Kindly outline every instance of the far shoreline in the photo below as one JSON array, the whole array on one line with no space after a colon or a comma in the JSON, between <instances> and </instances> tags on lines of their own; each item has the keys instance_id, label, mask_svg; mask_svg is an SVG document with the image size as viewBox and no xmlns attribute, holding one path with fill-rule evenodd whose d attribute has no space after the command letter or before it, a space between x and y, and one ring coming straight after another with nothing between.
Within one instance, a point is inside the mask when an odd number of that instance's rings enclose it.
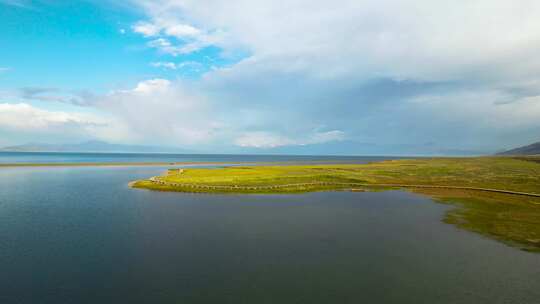
<instances>
[{"instance_id":1,"label":"far shoreline","mask_svg":"<svg viewBox=\"0 0 540 304\"><path fill-rule=\"evenodd\" d=\"M0 163L0 168L25 167L123 167L142 166L140 167L149 166L173 166L202 165L225 165L248 164L256 164L252 162L237 162L233 163L229 162L81 162L79 163Z\"/></svg>"},{"instance_id":2,"label":"far shoreline","mask_svg":"<svg viewBox=\"0 0 540 304\"><path fill-rule=\"evenodd\" d=\"M355 163L357 162L349 162L342 160L321 160L299 161L246 161L224 162L217 161L215 162L199 162L195 161L187 162L79 162L65 163L61 162L55 163L32 163L28 162L14 163L0 163L0 168L29 167L134 167L138 166L142 167L149 166L225 166L248 165L297 165L301 164L305 165L314 164L362 164L363 162ZM373 162L377 162L377 160L368 161L365 163Z\"/></svg>"}]
</instances>

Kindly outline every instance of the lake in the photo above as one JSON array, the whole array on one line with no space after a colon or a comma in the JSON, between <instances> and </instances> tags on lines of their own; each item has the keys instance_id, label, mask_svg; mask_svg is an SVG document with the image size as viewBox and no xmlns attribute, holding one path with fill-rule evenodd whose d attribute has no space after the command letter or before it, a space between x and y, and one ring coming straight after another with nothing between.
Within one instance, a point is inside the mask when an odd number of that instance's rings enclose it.
<instances>
[{"instance_id":1,"label":"lake","mask_svg":"<svg viewBox=\"0 0 540 304\"><path fill-rule=\"evenodd\" d=\"M313 303L540 303L540 255L522 251L440 222L449 206L435 203L428 198L401 191L368 193L332 192L295 195L214 195L155 192L127 188L128 181L160 174L164 167L36 167L32 168L0 168L0 303Z\"/></svg>"},{"instance_id":2,"label":"lake","mask_svg":"<svg viewBox=\"0 0 540 304\"><path fill-rule=\"evenodd\" d=\"M317 162L346 163L362 163L392 159L396 159L396 157L366 156L325 156L295 155L246 155L224 154L179 154L157 153L96 153L86 152L82 153L68 152L0 152L0 164L27 163L43 164L46 163L145 163L143 162L156 163L187 162L222 162L226 163L245 162L300 162L304 163Z\"/></svg>"}]
</instances>

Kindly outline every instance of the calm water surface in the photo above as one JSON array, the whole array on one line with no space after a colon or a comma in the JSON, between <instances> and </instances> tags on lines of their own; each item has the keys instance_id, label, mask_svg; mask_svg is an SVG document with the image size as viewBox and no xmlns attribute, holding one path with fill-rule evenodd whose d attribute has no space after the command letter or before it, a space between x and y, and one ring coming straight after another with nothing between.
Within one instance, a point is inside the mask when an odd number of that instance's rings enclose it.
<instances>
[{"instance_id":1,"label":"calm water surface","mask_svg":"<svg viewBox=\"0 0 540 304\"><path fill-rule=\"evenodd\" d=\"M165 193L128 189L127 181L158 174L164 168L0 168L0 303L299 303L540 303L540 255L523 252L442 223L440 219L448 207L406 192L357 193L337 192L300 195L246 196Z\"/></svg>"},{"instance_id":2,"label":"calm water surface","mask_svg":"<svg viewBox=\"0 0 540 304\"><path fill-rule=\"evenodd\" d=\"M297 155L245 155L223 154L169 154L165 153L161 154L157 153L73 153L51 152L0 152L0 164L13 163L103 163L126 162L199 162L302 162L323 162L362 163L392 159L397 157L365 156L319 156Z\"/></svg>"}]
</instances>

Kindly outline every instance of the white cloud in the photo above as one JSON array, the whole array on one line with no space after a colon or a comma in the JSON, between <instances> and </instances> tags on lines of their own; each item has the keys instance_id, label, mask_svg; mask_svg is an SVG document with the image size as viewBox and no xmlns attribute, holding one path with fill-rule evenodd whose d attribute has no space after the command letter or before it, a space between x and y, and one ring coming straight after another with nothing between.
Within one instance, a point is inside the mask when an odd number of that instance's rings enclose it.
<instances>
[{"instance_id":1,"label":"white cloud","mask_svg":"<svg viewBox=\"0 0 540 304\"><path fill-rule=\"evenodd\" d=\"M96 98L93 105L101 111L107 113L113 118L110 124L122 130L123 141L140 142L202 148L207 147L215 147L230 148L234 146L266 148L314 144L344 140L344 132L336 130L323 131L316 129L305 132L301 130L295 134L278 135L275 131L263 132L244 132L245 128L261 126L265 122L250 119L244 120L240 118L250 110L243 111L241 107L233 110L215 100L210 100L199 92L203 89L194 84L183 81L171 81L159 78L141 81L131 89L113 91L104 96ZM103 137L105 128L102 133L94 133Z\"/></svg>"},{"instance_id":2,"label":"white cloud","mask_svg":"<svg viewBox=\"0 0 540 304\"><path fill-rule=\"evenodd\" d=\"M307 140L306 144L317 144L329 142L334 141L341 141L345 139L345 134L343 131L337 130L331 130L333 131L321 132L316 132Z\"/></svg>"},{"instance_id":3,"label":"white cloud","mask_svg":"<svg viewBox=\"0 0 540 304\"><path fill-rule=\"evenodd\" d=\"M149 38L154 38L148 42L148 46L155 48L166 54L175 56L192 53L212 45L216 45L225 40L224 36L225 32L219 29L202 29L186 22L177 14L177 10L161 10L160 7L148 2L142 3L148 10L155 11L160 11L151 20L141 21L132 26L133 31ZM162 7L169 8L168 4Z\"/></svg>"},{"instance_id":4,"label":"white cloud","mask_svg":"<svg viewBox=\"0 0 540 304\"><path fill-rule=\"evenodd\" d=\"M71 126L76 126L84 128L91 128L106 125L107 122L103 119L96 116L83 114L58 111L52 111L40 109L25 103L0 103L0 127L10 129L32 131L42 132L47 131L53 128Z\"/></svg>"},{"instance_id":5,"label":"white cloud","mask_svg":"<svg viewBox=\"0 0 540 304\"><path fill-rule=\"evenodd\" d=\"M503 139L515 138L526 141L540 130L536 98L540 81L540 41L540 1L477 0L445 2L425 0L340 0L331 2L320 0L291 0L286 3L270 0L212 1L211 5L203 1L178 0L146 1L137 1L147 12L147 22L168 27L190 25L199 30L199 35L188 43L216 46L226 52L244 51L250 56L226 68L216 68L207 73L196 86L220 112L251 113L256 119L243 116L230 121L241 136L234 137L239 146L277 146L299 143L295 139L320 125L346 131L348 139L371 140L378 142L421 142L446 140L449 146L460 145L460 134L471 134L469 142L491 147L500 146ZM163 41L154 43L164 53L176 55L192 51L186 45L175 42L176 36L161 32ZM394 91L390 92L385 85L372 84L373 80L389 80ZM275 121L295 122L287 129ZM415 99L431 99L431 102L410 102ZM254 133L242 130L269 130Z\"/></svg>"},{"instance_id":6,"label":"white cloud","mask_svg":"<svg viewBox=\"0 0 540 304\"><path fill-rule=\"evenodd\" d=\"M200 30L188 24L174 23L170 23L161 19L157 21L151 22L142 21L137 23L132 26L133 31L137 33L141 34L146 37L151 37L158 36L161 34L174 37L181 39L197 38L199 36L204 34Z\"/></svg>"},{"instance_id":7,"label":"white cloud","mask_svg":"<svg viewBox=\"0 0 540 304\"><path fill-rule=\"evenodd\" d=\"M164 31L166 35L173 36L182 39L188 37L195 37L200 35L201 31L198 29L190 25L184 24L175 24L175 25L168 27L165 28Z\"/></svg>"},{"instance_id":8,"label":"white cloud","mask_svg":"<svg viewBox=\"0 0 540 304\"><path fill-rule=\"evenodd\" d=\"M272 0L205 1L187 0L135 0L148 15L132 26L132 30L147 38L147 45L162 53L179 57L212 46L222 49L224 55L237 52L248 55L241 62L211 69L200 79L191 81L156 79L143 81L128 90L117 90L97 99L93 105L114 117L115 126L129 139L178 145L184 144L270 148L351 140L393 143L422 143L441 140L452 146L467 144L500 147L503 140L527 141L540 131L540 75L540 1L477 0L444 2L428 0L339 0L335 1L311 0L276 1ZM189 62L156 61L151 66L174 70L196 68ZM41 93L40 97L56 97L57 94Z\"/></svg>"},{"instance_id":9,"label":"white cloud","mask_svg":"<svg viewBox=\"0 0 540 304\"><path fill-rule=\"evenodd\" d=\"M152 40L148 42L148 46L162 50L167 53L174 53L178 51L174 50L177 48L173 46L169 40L162 38L157 38L159 39Z\"/></svg>"},{"instance_id":10,"label":"white cloud","mask_svg":"<svg viewBox=\"0 0 540 304\"><path fill-rule=\"evenodd\" d=\"M171 82L169 80L163 79L151 79L149 80L143 81L138 83L137 85L133 90L134 93L139 93L147 95L151 95L149 94L156 95L162 93L169 89L170 87ZM129 91L122 91L125 93L132 93Z\"/></svg>"},{"instance_id":11,"label":"white cloud","mask_svg":"<svg viewBox=\"0 0 540 304\"><path fill-rule=\"evenodd\" d=\"M495 131L499 134L506 132L515 132L520 130L524 131L528 128L539 126L540 118L540 95L517 98L513 98L503 91L489 90L458 90L443 94L433 95L422 95L414 97L410 101L410 112L423 113L442 123L449 122L462 124L472 131ZM511 98L512 102L503 102Z\"/></svg>"},{"instance_id":12,"label":"white cloud","mask_svg":"<svg viewBox=\"0 0 540 304\"><path fill-rule=\"evenodd\" d=\"M176 64L172 62L153 62L152 61L151 66L161 68L176 70L177 68Z\"/></svg>"},{"instance_id":13,"label":"white cloud","mask_svg":"<svg viewBox=\"0 0 540 304\"><path fill-rule=\"evenodd\" d=\"M186 61L178 63L170 62L153 62L149 64L152 66L158 68L168 69L173 70L177 70L186 69L194 71L201 71L202 65L201 63L193 61Z\"/></svg>"},{"instance_id":14,"label":"white cloud","mask_svg":"<svg viewBox=\"0 0 540 304\"><path fill-rule=\"evenodd\" d=\"M241 147L267 148L272 148L284 146L291 145L295 144L294 140L290 139L286 137L267 132L249 132L244 134L235 140L235 144Z\"/></svg>"},{"instance_id":15,"label":"white cloud","mask_svg":"<svg viewBox=\"0 0 540 304\"><path fill-rule=\"evenodd\" d=\"M11 68L4 67L0 67L0 73L9 71L10 69Z\"/></svg>"},{"instance_id":16,"label":"white cloud","mask_svg":"<svg viewBox=\"0 0 540 304\"><path fill-rule=\"evenodd\" d=\"M162 38L157 38L159 39L152 40L148 42L148 46L155 48L164 53L176 56L190 53L199 49L199 47L195 45L191 44L177 45L172 44L168 39Z\"/></svg>"},{"instance_id":17,"label":"white cloud","mask_svg":"<svg viewBox=\"0 0 540 304\"><path fill-rule=\"evenodd\" d=\"M56 102L69 104L81 106L86 106L90 104L93 98L93 94L89 92L85 91L73 92L64 92L58 88L36 87L24 87L20 89L17 96L25 100L36 100L50 102Z\"/></svg>"},{"instance_id":18,"label":"white cloud","mask_svg":"<svg viewBox=\"0 0 540 304\"><path fill-rule=\"evenodd\" d=\"M120 143L133 140L128 126L110 116L101 114L93 114L70 111L56 111L39 108L26 103L0 103L0 134L7 139L12 138L12 143L23 143L30 141L48 142L52 139L56 141L79 142L85 140L98 138L102 140Z\"/></svg>"},{"instance_id":19,"label":"white cloud","mask_svg":"<svg viewBox=\"0 0 540 304\"><path fill-rule=\"evenodd\" d=\"M181 82L174 82L164 79L151 79L138 83L133 89L114 91L98 99L95 105L101 110L114 116L116 120L130 130L129 139L176 146L181 146L197 144L207 144L215 138L223 125L214 114L211 105L202 97L188 88Z\"/></svg>"},{"instance_id":20,"label":"white cloud","mask_svg":"<svg viewBox=\"0 0 540 304\"><path fill-rule=\"evenodd\" d=\"M253 1L213 1L211 5L203 1L168 0L164 1L138 1L146 9L153 24L165 24L169 28L186 25L185 20L190 20L204 28L200 33L221 32L226 39L215 39L208 42L228 50L243 47L249 49L260 64L281 67L295 65L315 76L326 77L354 73L398 79L441 80L451 80L472 74L485 78L504 78L530 75L540 67L540 60L536 55L540 49L540 26L537 20L540 13L540 2L532 0L513 2L502 0L490 0L458 1L443 3L426 0L386 0L382 1L354 0L329 1L292 0L285 4L271 0ZM493 70L500 71L495 76Z\"/></svg>"},{"instance_id":21,"label":"white cloud","mask_svg":"<svg viewBox=\"0 0 540 304\"><path fill-rule=\"evenodd\" d=\"M140 22L135 24L132 28L134 32L139 33L145 36L146 37L152 37L158 35L161 30L162 29L158 26L148 22Z\"/></svg>"},{"instance_id":22,"label":"white cloud","mask_svg":"<svg viewBox=\"0 0 540 304\"><path fill-rule=\"evenodd\" d=\"M281 135L270 132L247 132L243 134L235 140L235 144L240 147L259 148L273 148L285 146L294 146L314 144L320 144L335 141L342 141L345 137L344 132L337 130L325 132L315 132L311 134L306 134L304 139L294 139Z\"/></svg>"}]
</instances>

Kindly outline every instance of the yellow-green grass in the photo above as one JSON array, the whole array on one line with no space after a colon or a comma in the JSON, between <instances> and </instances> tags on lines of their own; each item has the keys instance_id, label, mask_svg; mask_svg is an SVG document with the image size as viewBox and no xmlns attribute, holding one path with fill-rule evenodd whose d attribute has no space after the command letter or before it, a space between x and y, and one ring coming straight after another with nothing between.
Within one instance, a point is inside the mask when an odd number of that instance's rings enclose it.
<instances>
[{"instance_id":1,"label":"yellow-green grass","mask_svg":"<svg viewBox=\"0 0 540 304\"><path fill-rule=\"evenodd\" d=\"M540 198L479 191L436 189L413 189L414 192L427 195L439 202L456 206L445 213L444 222L499 240L509 245L528 251L540 253Z\"/></svg>"},{"instance_id":2,"label":"yellow-green grass","mask_svg":"<svg viewBox=\"0 0 540 304\"><path fill-rule=\"evenodd\" d=\"M279 166L252 166L213 168L171 169L164 176L154 177L154 181L149 180L135 181L132 187L166 191L226 193L293 193L315 191L352 189L381 189L378 185L411 185L405 189L430 196L440 202L453 204L457 207L447 212L444 221L465 229L480 233L526 250L540 252L540 197L507 194L463 189L425 188L415 188L414 185L484 188L540 194L540 165L539 158L479 157L475 158L431 158L392 160L367 164L305 165Z\"/></svg>"}]
</instances>

